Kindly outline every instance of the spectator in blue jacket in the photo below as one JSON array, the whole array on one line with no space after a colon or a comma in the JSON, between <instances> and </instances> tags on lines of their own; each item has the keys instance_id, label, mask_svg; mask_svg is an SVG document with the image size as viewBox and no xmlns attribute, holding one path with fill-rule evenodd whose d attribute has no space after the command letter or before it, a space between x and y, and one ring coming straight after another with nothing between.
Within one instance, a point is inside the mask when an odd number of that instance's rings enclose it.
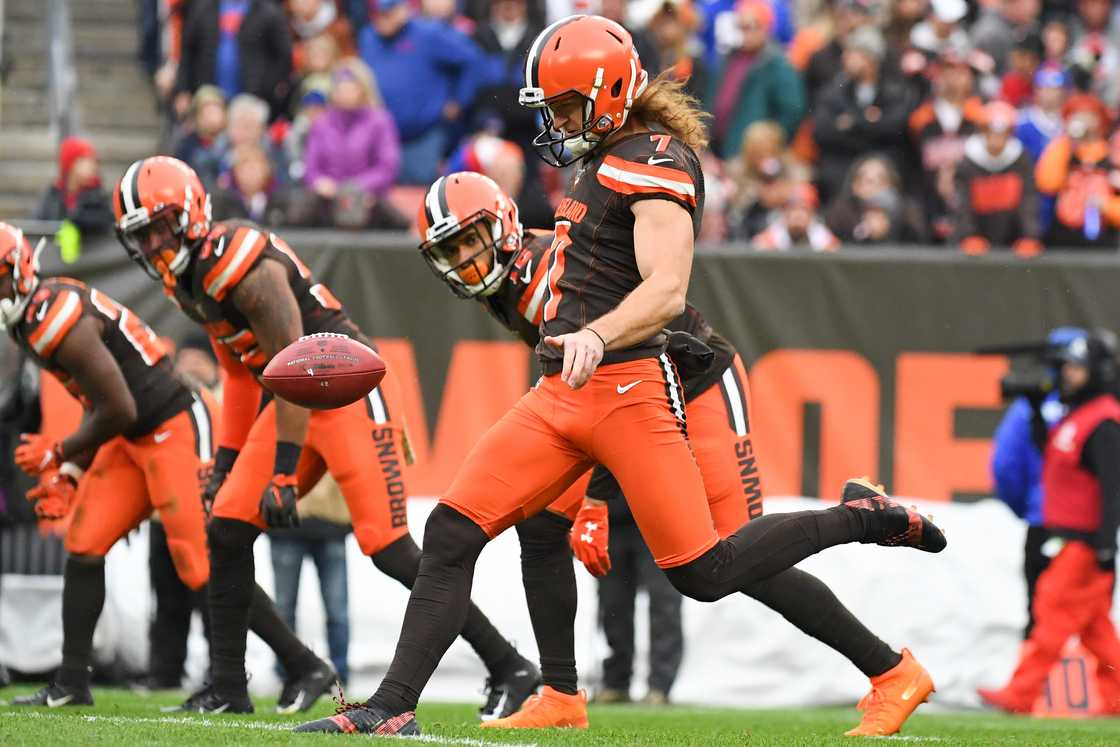
<instances>
[{"instance_id":1,"label":"spectator in blue jacket","mask_svg":"<svg viewBox=\"0 0 1120 747\"><path fill-rule=\"evenodd\" d=\"M1025 397L1019 397L1011 404L994 435L991 467L997 497L1028 524L1024 553L1024 574L1027 584L1027 600L1028 622L1024 632L1024 640L1029 636L1034 624L1032 609L1036 582L1050 560L1041 551L1050 534L1042 525L1042 507L1044 498L1041 485L1042 455L1033 433L1034 405ZM1065 415L1066 407L1060 403L1056 390L1042 401L1040 410L1047 427L1051 428ZM1074 339L1087 336L1086 330L1063 326L1051 332L1047 340L1054 345L1064 345Z\"/></svg>"},{"instance_id":2,"label":"spectator in blue jacket","mask_svg":"<svg viewBox=\"0 0 1120 747\"><path fill-rule=\"evenodd\" d=\"M717 37L717 24L733 26L735 22L733 13L738 0L698 0L697 4L704 20L700 33L705 52L705 64L711 69L719 63L719 58L729 50L719 48ZM774 22L770 32L771 38L783 47L787 46L792 40L796 31L792 10L788 0L766 0L773 10ZM732 14L719 19L723 14Z\"/></svg>"},{"instance_id":3,"label":"spectator in blue jacket","mask_svg":"<svg viewBox=\"0 0 1120 747\"><path fill-rule=\"evenodd\" d=\"M451 137L462 114L472 103L485 74L484 58L475 44L467 37L446 24L431 19L414 16L406 0L378 0L377 11L371 23L362 29L359 36L359 52L364 61L372 68L379 83L385 104L395 120L401 141L402 165L399 181L406 184L427 185L437 176L439 161L453 144Z\"/></svg>"}]
</instances>

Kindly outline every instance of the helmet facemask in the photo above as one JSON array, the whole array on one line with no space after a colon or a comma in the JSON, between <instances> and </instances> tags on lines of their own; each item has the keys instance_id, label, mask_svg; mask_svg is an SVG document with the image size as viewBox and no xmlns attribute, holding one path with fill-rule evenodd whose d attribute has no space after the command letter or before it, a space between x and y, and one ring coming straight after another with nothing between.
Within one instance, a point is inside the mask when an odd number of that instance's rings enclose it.
<instances>
[{"instance_id":1,"label":"helmet facemask","mask_svg":"<svg viewBox=\"0 0 1120 747\"><path fill-rule=\"evenodd\" d=\"M190 249L186 239L189 219L186 211L176 205L168 205L149 217L145 209L134 211L122 218L117 229L118 237L129 256L136 263L152 278L161 281L167 286L174 286L177 277L186 269L190 254Z\"/></svg>"},{"instance_id":2,"label":"helmet facemask","mask_svg":"<svg viewBox=\"0 0 1120 747\"><path fill-rule=\"evenodd\" d=\"M457 297L464 298L486 297L497 291L509 270L516 251L505 245L511 243L510 237L504 234L501 220L492 212L482 209L462 223L456 222L435 225L427 231L428 237L420 246L421 253L434 273L450 287Z\"/></svg>"},{"instance_id":3,"label":"helmet facemask","mask_svg":"<svg viewBox=\"0 0 1120 747\"><path fill-rule=\"evenodd\" d=\"M614 128L609 115L604 115L594 122L594 101L576 91L570 91L543 101L541 105L532 107L540 110L544 126L532 142L539 156L547 163L555 167L564 167L581 159L596 149ZM581 126L577 131L570 133L557 127L555 123L557 119L564 119L555 113L563 107L570 107L577 104L582 111Z\"/></svg>"}]
</instances>

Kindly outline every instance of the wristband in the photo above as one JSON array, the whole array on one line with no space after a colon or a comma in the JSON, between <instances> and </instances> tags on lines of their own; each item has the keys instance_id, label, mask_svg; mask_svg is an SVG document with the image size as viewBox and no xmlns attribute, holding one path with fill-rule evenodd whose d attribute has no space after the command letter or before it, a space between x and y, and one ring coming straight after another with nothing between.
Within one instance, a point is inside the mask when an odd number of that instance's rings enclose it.
<instances>
[{"instance_id":1,"label":"wristband","mask_svg":"<svg viewBox=\"0 0 1120 747\"><path fill-rule=\"evenodd\" d=\"M584 329L592 332L595 336L599 338L603 346L604 353L606 350L607 345L606 341L600 333L599 333L593 328L587 325Z\"/></svg>"},{"instance_id":2,"label":"wristband","mask_svg":"<svg viewBox=\"0 0 1120 747\"><path fill-rule=\"evenodd\" d=\"M301 446L290 442L278 441L276 445L276 450L273 474L279 474L290 475L295 473L301 450Z\"/></svg>"},{"instance_id":3,"label":"wristband","mask_svg":"<svg viewBox=\"0 0 1120 747\"><path fill-rule=\"evenodd\" d=\"M58 469L59 474L72 480L76 486L84 474L84 470L77 465L71 462L63 462Z\"/></svg>"},{"instance_id":4,"label":"wristband","mask_svg":"<svg viewBox=\"0 0 1120 747\"><path fill-rule=\"evenodd\" d=\"M214 459L214 470L220 472L227 473L231 470L237 459L239 454L239 450L224 446L219 446Z\"/></svg>"}]
</instances>

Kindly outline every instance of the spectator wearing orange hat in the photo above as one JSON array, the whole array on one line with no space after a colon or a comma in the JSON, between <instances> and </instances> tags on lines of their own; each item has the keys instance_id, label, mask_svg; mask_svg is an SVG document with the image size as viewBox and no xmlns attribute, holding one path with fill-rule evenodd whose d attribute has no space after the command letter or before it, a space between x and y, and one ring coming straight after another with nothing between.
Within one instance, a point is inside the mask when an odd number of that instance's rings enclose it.
<instances>
[{"instance_id":1,"label":"spectator wearing orange hat","mask_svg":"<svg viewBox=\"0 0 1120 747\"><path fill-rule=\"evenodd\" d=\"M66 137L60 145L58 156L59 173L56 181L47 188L34 215L36 219L58 221L67 220L74 224L84 237L106 232L114 225L114 217L109 198L101 183L97 153L91 142L79 137Z\"/></svg>"},{"instance_id":2,"label":"spectator wearing orange hat","mask_svg":"<svg viewBox=\"0 0 1120 747\"><path fill-rule=\"evenodd\" d=\"M766 229L752 238L751 243L753 248L766 251L785 251L806 247L816 252L835 251L841 246L839 240L817 216L819 202L816 190L809 183L802 183L793 187L783 209L772 221Z\"/></svg>"},{"instance_id":3,"label":"spectator wearing orange hat","mask_svg":"<svg viewBox=\"0 0 1120 747\"><path fill-rule=\"evenodd\" d=\"M956 173L958 215L955 238L964 253L982 254L992 247L1012 246L1019 256L1033 256L1042 252L1039 196L1034 184L1033 165L1029 154L1012 132L1018 115L1013 107L1004 102L991 102L984 107L983 132L970 136L965 144L965 155Z\"/></svg>"},{"instance_id":4,"label":"spectator wearing orange hat","mask_svg":"<svg viewBox=\"0 0 1120 747\"><path fill-rule=\"evenodd\" d=\"M1053 139L1043 152L1036 165L1035 178L1039 192L1055 197L1055 214L1045 243L1054 247L1073 247L1115 250L1120 238L1120 197L1113 174L1120 168L1120 158L1113 158L1106 138L1109 128L1109 116L1104 104L1091 94L1075 94L1067 100L1062 109L1065 133Z\"/></svg>"},{"instance_id":5,"label":"spectator wearing orange hat","mask_svg":"<svg viewBox=\"0 0 1120 747\"><path fill-rule=\"evenodd\" d=\"M662 71L668 71L676 80L684 82L686 91L698 99L703 99L709 85L709 72L702 55L692 42L700 24L700 16L692 0L665 0L658 5L646 24L646 28L657 49Z\"/></svg>"},{"instance_id":6,"label":"spectator wearing orange hat","mask_svg":"<svg viewBox=\"0 0 1120 747\"><path fill-rule=\"evenodd\" d=\"M754 121L775 120L790 138L797 129L806 109L803 84L781 50L768 41L775 15L769 4L762 0L744 0L735 7L740 29L739 46L723 58L708 97L708 110L714 114L712 125L713 149L724 159L733 158L739 151L744 132Z\"/></svg>"}]
</instances>

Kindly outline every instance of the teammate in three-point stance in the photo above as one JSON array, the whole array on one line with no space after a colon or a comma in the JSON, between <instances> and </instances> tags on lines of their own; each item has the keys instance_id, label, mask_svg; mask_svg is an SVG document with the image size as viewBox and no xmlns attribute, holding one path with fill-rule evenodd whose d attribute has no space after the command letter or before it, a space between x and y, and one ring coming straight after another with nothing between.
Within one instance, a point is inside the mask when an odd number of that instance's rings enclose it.
<instances>
[{"instance_id":1,"label":"teammate in three-point stance","mask_svg":"<svg viewBox=\"0 0 1120 747\"><path fill-rule=\"evenodd\" d=\"M254 574L252 544L265 527L288 527L297 524L296 499L330 471L347 501L358 543L379 570L410 588L417 579L422 555L408 531L402 470L407 447L392 375L364 399L341 409L314 412L264 395L257 378L273 355L306 333L339 333L369 343L325 285L316 283L306 266L280 237L255 224L243 221L211 222L209 197L194 171L176 158L152 157L135 162L125 173L113 197L119 237L129 255L163 286L165 294L213 337L223 369L224 397L214 471L205 495L214 502L208 532L212 578L210 590L212 684L196 696L205 711L250 711L245 668L246 627ZM457 627L488 667L491 711L483 709L482 718L499 718L517 709L539 683L539 672L499 634L481 612L471 604ZM308 673L301 691L314 698L335 680L332 668L308 663L294 670Z\"/></svg>"},{"instance_id":2,"label":"teammate in three-point stance","mask_svg":"<svg viewBox=\"0 0 1120 747\"><path fill-rule=\"evenodd\" d=\"M787 581L795 563L826 548L849 541L909 546L936 553L946 546L943 533L923 516L890 500L881 489L862 479L845 483L841 504L830 509L761 516L721 540L708 514L706 489L686 437L682 389L668 355L663 327L684 312L694 242L703 209L703 179L694 146L703 145L703 122L678 85L664 78L649 83L629 34L620 25L597 16L573 16L552 24L537 37L528 55L521 103L541 110L546 128L535 141L554 165L578 163L565 200L558 209L537 351L545 376L478 442L426 525L422 574L411 594L394 660L376 693L364 704L297 728L302 731L414 734L420 730L413 714L421 693L466 614L475 560L488 541L505 529L545 509L596 462L614 474L656 561L682 593L702 601L714 601L735 592L764 596L797 626L842 653L872 679L862 721L850 734L893 734L934 688L929 674L907 651L895 652L854 618L823 583L802 573L798 583Z\"/></svg>"},{"instance_id":3,"label":"teammate in three-point stance","mask_svg":"<svg viewBox=\"0 0 1120 747\"><path fill-rule=\"evenodd\" d=\"M197 590L207 583L209 572L199 479L212 454L211 407L176 378L165 347L142 320L108 296L72 278L39 278L38 256L18 229L0 222L0 315L10 335L37 365L55 376L82 403L85 413L78 430L56 443L41 435L24 434L14 460L24 471L40 477L40 485L28 492L39 518L61 519L73 512L65 534L66 560L62 604L64 658L53 683L34 694L13 699L14 705L93 705L89 684L93 634L105 600L104 558L113 545L158 508L165 525L176 571L186 586Z\"/></svg>"}]
</instances>

